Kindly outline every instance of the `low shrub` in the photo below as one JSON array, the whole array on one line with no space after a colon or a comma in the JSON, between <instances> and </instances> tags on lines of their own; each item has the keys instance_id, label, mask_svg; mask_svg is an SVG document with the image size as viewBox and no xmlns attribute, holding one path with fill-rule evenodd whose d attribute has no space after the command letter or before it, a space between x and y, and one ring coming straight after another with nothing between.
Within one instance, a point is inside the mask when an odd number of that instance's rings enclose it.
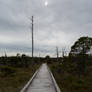
<instances>
[{"instance_id":1,"label":"low shrub","mask_svg":"<svg viewBox=\"0 0 92 92\"><path fill-rule=\"evenodd\" d=\"M12 67L6 66L2 66L0 69L1 74L4 74L2 75L7 76L15 73L16 71L16 69Z\"/></svg>"}]
</instances>

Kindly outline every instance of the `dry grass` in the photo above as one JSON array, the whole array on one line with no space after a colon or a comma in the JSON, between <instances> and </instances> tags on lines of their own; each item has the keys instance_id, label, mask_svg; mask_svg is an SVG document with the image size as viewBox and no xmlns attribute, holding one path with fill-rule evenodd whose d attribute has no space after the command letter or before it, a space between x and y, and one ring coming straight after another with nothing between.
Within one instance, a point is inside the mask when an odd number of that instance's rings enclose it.
<instances>
[{"instance_id":1,"label":"dry grass","mask_svg":"<svg viewBox=\"0 0 92 92\"><path fill-rule=\"evenodd\" d=\"M16 72L12 73L13 74L5 75L4 73L0 73L0 92L20 92L21 88L25 87L24 86L32 76L36 70L39 66L40 65L35 65L29 68L15 68Z\"/></svg>"}]
</instances>

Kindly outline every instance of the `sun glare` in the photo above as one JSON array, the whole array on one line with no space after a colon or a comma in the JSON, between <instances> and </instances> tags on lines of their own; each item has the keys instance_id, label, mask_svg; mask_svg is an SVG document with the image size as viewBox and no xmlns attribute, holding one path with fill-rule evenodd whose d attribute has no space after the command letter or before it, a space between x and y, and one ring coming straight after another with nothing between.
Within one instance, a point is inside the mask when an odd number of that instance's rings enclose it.
<instances>
[{"instance_id":1,"label":"sun glare","mask_svg":"<svg viewBox=\"0 0 92 92\"><path fill-rule=\"evenodd\" d=\"M48 6L48 1L45 1L45 6Z\"/></svg>"}]
</instances>

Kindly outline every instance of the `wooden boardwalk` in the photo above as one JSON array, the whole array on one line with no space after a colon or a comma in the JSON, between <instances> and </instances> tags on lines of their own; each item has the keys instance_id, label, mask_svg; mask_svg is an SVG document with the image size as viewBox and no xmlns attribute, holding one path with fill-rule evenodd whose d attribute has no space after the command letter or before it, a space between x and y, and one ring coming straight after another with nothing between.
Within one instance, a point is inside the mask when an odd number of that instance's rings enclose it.
<instances>
[{"instance_id":1,"label":"wooden boardwalk","mask_svg":"<svg viewBox=\"0 0 92 92\"><path fill-rule=\"evenodd\" d=\"M53 81L53 79L49 69L48 68L47 64L43 64L38 71L38 72L35 76L33 80L32 78L32 81L29 85L27 89L26 87L26 90L20 92L23 92L60 92L60 90L58 91L57 90L56 86L54 81L56 80Z\"/></svg>"}]
</instances>

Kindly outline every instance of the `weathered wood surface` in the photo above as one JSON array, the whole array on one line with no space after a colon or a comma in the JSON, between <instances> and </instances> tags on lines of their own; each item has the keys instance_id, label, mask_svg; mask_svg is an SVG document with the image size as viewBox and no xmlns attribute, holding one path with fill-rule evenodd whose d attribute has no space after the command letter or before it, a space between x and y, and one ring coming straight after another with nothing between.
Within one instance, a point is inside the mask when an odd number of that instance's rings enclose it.
<instances>
[{"instance_id":1,"label":"weathered wood surface","mask_svg":"<svg viewBox=\"0 0 92 92\"><path fill-rule=\"evenodd\" d=\"M47 64L43 64L40 69L38 70L37 74L34 75L34 78L30 82L32 83L28 83L28 85L27 84L28 88L24 88L24 90L21 91L21 92L60 92L60 89L58 87L52 74L48 68ZM26 90L25 90L26 89Z\"/></svg>"}]
</instances>

